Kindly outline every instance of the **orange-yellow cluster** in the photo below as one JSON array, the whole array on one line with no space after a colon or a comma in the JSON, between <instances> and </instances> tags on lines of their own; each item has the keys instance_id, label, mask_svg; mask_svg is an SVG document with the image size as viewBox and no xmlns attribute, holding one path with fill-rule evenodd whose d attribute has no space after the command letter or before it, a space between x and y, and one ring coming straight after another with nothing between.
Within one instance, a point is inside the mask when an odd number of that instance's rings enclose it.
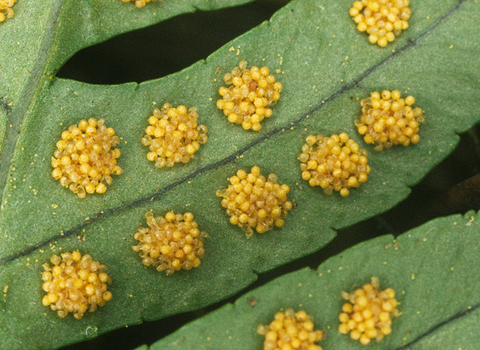
<instances>
[{"instance_id":1,"label":"orange-yellow cluster","mask_svg":"<svg viewBox=\"0 0 480 350\"><path fill-rule=\"evenodd\" d=\"M325 338L325 332L318 330L314 330L314 324L312 321L312 317L302 310L296 313L293 309L288 309L284 312L278 312L275 316L273 321L267 326L259 325L256 332L265 336L263 350L322 350L321 346L313 344Z\"/></svg>"},{"instance_id":2,"label":"orange-yellow cluster","mask_svg":"<svg viewBox=\"0 0 480 350\"><path fill-rule=\"evenodd\" d=\"M217 107L221 109L231 123L241 124L243 129L247 130L251 129L258 132L261 128L261 122L272 115L272 111L271 107L279 100L283 85L277 81L274 75L270 74L269 68L253 66L247 70L247 61L243 60L231 72L224 75L224 80L228 87L220 87L219 94L223 97L217 101Z\"/></svg>"},{"instance_id":3,"label":"orange-yellow cluster","mask_svg":"<svg viewBox=\"0 0 480 350\"><path fill-rule=\"evenodd\" d=\"M359 1L355 1L349 11L350 16L352 17L357 25L357 29L361 32L367 32L369 35L369 42L373 44L377 44L381 47L385 47L388 43L393 41L396 37L400 35L402 31L407 29L409 25L408 20L411 14L409 7L409 0L363 0Z\"/></svg>"},{"instance_id":4,"label":"orange-yellow cluster","mask_svg":"<svg viewBox=\"0 0 480 350\"><path fill-rule=\"evenodd\" d=\"M342 292L342 296L347 302L342 307L342 312L339 316L340 323L339 332L343 334L350 333L350 337L355 340L358 340L365 345L370 343L373 338L380 342L386 335L391 334L392 317L401 315L397 308L399 304L395 298L395 292L392 288L388 288L383 291L379 289L379 281L377 277L372 277L371 282L366 284L361 288L356 290L352 293Z\"/></svg>"},{"instance_id":5,"label":"orange-yellow cluster","mask_svg":"<svg viewBox=\"0 0 480 350\"><path fill-rule=\"evenodd\" d=\"M359 134L364 135L364 142L371 144L377 144L375 150L379 151L385 148L400 144L406 146L418 143L420 139L418 134L420 124L425 122L422 109L418 107L413 108L416 99L412 96L407 96L405 99L401 98L401 93L397 90L392 91L384 90L381 94L377 92L372 92L370 97L361 101L362 111L361 117L355 121Z\"/></svg>"},{"instance_id":6,"label":"orange-yellow cluster","mask_svg":"<svg viewBox=\"0 0 480 350\"><path fill-rule=\"evenodd\" d=\"M199 149L201 144L205 144L208 140L206 134L208 130L206 126L197 124L198 113L197 108L193 107L188 110L184 105L180 105L176 108L167 103L160 109L154 109L153 114L148 120L149 124L146 129L146 134L142 139L142 144L148 147L150 151L147 155L147 160L154 161L157 168L168 167L173 167L175 163L188 163Z\"/></svg>"},{"instance_id":7,"label":"orange-yellow cluster","mask_svg":"<svg viewBox=\"0 0 480 350\"><path fill-rule=\"evenodd\" d=\"M285 184L281 185L277 183L277 175L271 174L266 178L261 174L259 166L254 166L248 174L243 170L238 170L236 175L229 178L230 184L226 190L217 190L216 195L223 198L221 202L222 207L226 208L226 212L230 217L230 224L237 225L243 229L248 237L253 236L253 228L259 233L263 233L270 230L275 226L281 228L284 224L284 218L288 215L288 211L292 209L292 202L287 200L287 195L290 190L289 186Z\"/></svg>"},{"instance_id":8,"label":"orange-yellow cluster","mask_svg":"<svg viewBox=\"0 0 480 350\"><path fill-rule=\"evenodd\" d=\"M69 313L73 313L74 318L81 319L87 311L94 312L98 306L102 307L107 302L112 299L112 293L107 290L107 283L111 284L111 279L105 271L107 266L101 264L97 261L92 260L91 256L87 254L82 256L78 251L74 251L73 253L62 253L60 257L54 254L50 259L52 266L48 263L43 264L44 271L42 275L43 284L42 288L47 293L42 300L42 304L57 312L58 316L62 318L66 317Z\"/></svg>"},{"instance_id":9,"label":"orange-yellow cluster","mask_svg":"<svg viewBox=\"0 0 480 350\"><path fill-rule=\"evenodd\" d=\"M12 18L14 14L14 12L12 8L16 2L18 0L0 0L0 22L2 22L7 18Z\"/></svg>"},{"instance_id":10,"label":"orange-yellow cluster","mask_svg":"<svg viewBox=\"0 0 480 350\"><path fill-rule=\"evenodd\" d=\"M139 252L143 264L146 266L154 265L158 271L165 271L168 276L182 269L189 270L200 265L204 256L205 250L203 244L203 238L209 235L205 232L200 231L192 213L188 212L182 215L171 212L166 213L165 217L160 216L154 217L152 211L146 212L146 216L148 228L141 228L135 233L134 238L139 241L138 245L131 247L135 252Z\"/></svg>"},{"instance_id":11,"label":"orange-yellow cluster","mask_svg":"<svg viewBox=\"0 0 480 350\"><path fill-rule=\"evenodd\" d=\"M51 164L54 169L52 175L62 186L67 187L73 192L77 194L79 198L85 198L86 194L103 193L107 190L107 185L112 184L112 179L111 175L120 175L122 172L122 168L116 164L121 153L119 149L115 148L119 142L119 138L115 134L115 129L104 126L104 119L98 119L91 118L87 121L82 119L78 125L72 125L66 130L62 132L61 139L56 144L57 149L54 154L51 160Z\"/></svg>"},{"instance_id":12,"label":"orange-yellow cluster","mask_svg":"<svg viewBox=\"0 0 480 350\"><path fill-rule=\"evenodd\" d=\"M347 197L350 193L349 189L353 187L359 187L361 183L366 182L370 171L370 167L367 160L368 152L360 148L358 144L354 141L344 132L339 135L333 135L328 138L326 138L321 135L309 135L306 139L306 144L303 145L302 152L299 157L303 180L308 181L310 186L320 186L327 195L331 194L335 191L339 191L342 197Z\"/></svg>"},{"instance_id":13,"label":"orange-yellow cluster","mask_svg":"<svg viewBox=\"0 0 480 350\"><path fill-rule=\"evenodd\" d=\"M138 8L142 8L143 7L148 3L156 1L157 0L122 0L122 2L126 3L134 1L136 7Z\"/></svg>"}]
</instances>

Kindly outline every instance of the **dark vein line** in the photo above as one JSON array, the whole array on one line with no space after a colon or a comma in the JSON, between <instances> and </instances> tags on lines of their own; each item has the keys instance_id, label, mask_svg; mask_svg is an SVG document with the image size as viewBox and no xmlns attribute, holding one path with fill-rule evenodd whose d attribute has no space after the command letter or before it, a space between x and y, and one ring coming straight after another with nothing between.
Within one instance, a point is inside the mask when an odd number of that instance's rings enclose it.
<instances>
[{"instance_id":1,"label":"dark vein line","mask_svg":"<svg viewBox=\"0 0 480 350\"><path fill-rule=\"evenodd\" d=\"M0 96L0 106L3 107L7 114L7 115L9 114L11 110L11 106L3 99L3 95L1 98Z\"/></svg>"},{"instance_id":2,"label":"dark vein line","mask_svg":"<svg viewBox=\"0 0 480 350\"><path fill-rule=\"evenodd\" d=\"M477 305L465 311L461 312L442 322L432 328L423 334L418 337L418 338L403 346L395 349L393 350L412 350L411 346L418 342L429 335L433 333L444 326L458 319L468 315L473 312L480 308L480 304L477 304Z\"/></svg>"},{"instance_id":3,"label":"dark vein line","mask_svg":"<svg viewBox=\"0 0 480 350\"><path fill-rule=\"evenodd\" d=\"M36 95L41 86L41 81L52 46L57 33L57 26L59 15L63 7L64 0L58 0L54 2L48 21L49 25L46 30L44 38L37 53L38 59L35 61L31 70L31 74L24 86L25 86L18 100L14 102L13 108L2 101L1 105L7 110L7 125L3 151L0 154L0 197L3 203L3 192L7 181L11 160L14 154L18 138L20 134L22 122Z\"/></svg>"},{"instance_id":4,"label":"dark vein line","mask_svg":"<svg viewBox=\"0 0 480 350\"><path fill-rule=\"evenodd\" d=\"M29 254L38 249L54 241L72 236L85 227L113 213L120 212L144 203L158 199L166 193L178 186L212 169L214 169L234 161L237 157L256 145L266 140L282 131L288 131L290 128L298 125L310 115L322 108L329 102L333 100L345 92L353 88L379 68L405 51L413 46L422 38L442 23L446 19L454 13L466 0L461 0L441 18L417 37L409 42L404 46L387 57L363 73L359 78L352 82L345 85L329 97L303 115L298 119L285 126L276 128L245 146L233 154L215 163L202 168L183 178L165 187L152 195L139 199L128 204L100 212L96 216L73 228L37 244L13 255L0 259L0 266L1 266L18 258Z\"/></svg>"}]
</instances>

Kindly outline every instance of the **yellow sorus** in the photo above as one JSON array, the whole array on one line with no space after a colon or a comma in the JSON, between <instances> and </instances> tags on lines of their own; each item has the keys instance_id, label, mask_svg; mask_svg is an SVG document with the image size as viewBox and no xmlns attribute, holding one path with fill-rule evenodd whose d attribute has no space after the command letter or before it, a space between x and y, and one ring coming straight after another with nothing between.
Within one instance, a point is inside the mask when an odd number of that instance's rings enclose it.
<instances>
[{"instance_id":1,"label":"yellow sorus","mask_svg":"<svg viewBox=\"0 0 480 350\"><path fill-rule=\"evenodd\" d=\"M101 265L98 261L94 261L91 256L87 254L82 256L77 250L71 253L63 253L61 256L53 255L50 259L52 266L48 263L43 264L44 271L42 275L43 284L42 288L47 293L42 300L43 305L48 306L57 313L59 317L64 318L71 312L76 319L81 319L87 311L94 312L98 306L102 307L107 302L112 299L112 293L107 290L107 283L111 285L111 278L103 271L107 269L106 265Z\"/></svg>"},{"instance_id":2,"label":"yellow sorus","mask_svg":"<svg viewBox=\"0 0 480 350\"><path fill-rule=\"evenodd\" d=\"M205 144L208 140L206 134L208 130L205 125L197 125L197 120L198 116L197 108L193 107L188 110L183 104L175 108L170 104L166 103L161 109L154 109L153 114L148 120L149 124L146 129L146 134L142 139L142 144L149 147L150 152L147 155L147 160L154 161L157 168L168 167L173 167L175 163L183 162L188 163L199 149L201 144Z\"/></svg>"},{"instance_id":3,"label":"yellow sorus","mask_svg":"<svg viewBox=\"0 0 480 350\"><path fill-rule=\"evenodd\" d=\"M3 22L6 18L12 18L14 14L14 12L12 8L14 4L15 4L17 0L0 0L0 22Z\"/></svg>"},{"instance_id":4,"label":"yellow sorus","mask_svg":"<svg viewBox=\"0 0 480 350\"><path fill-rule=\"evenodd\" d=\"M134 238L139 241L138 245L131 247L135 252L139 252L143 264L146 266L154 265L158 271L165 271L168 276L182 269L189 270L200 265L204 256L205 250L203 246L203 239L209 235L205 232L200 232L198 228L198 224L194 219L193 214L188 212L182 215L171 212L166 213L165 217L160 216L154 217L152 212L150 211L145 214L147 221L148 228L141 228L135 233Z\"/></svg>"},{"instance_id":5,"label":"yellow sorus","mask_svg":"<svg viewBox=\"0 0 480 350\"><path fill-rule=\"evenodd\" d=\"M342 305L342 312L339 316L340 323L339 332L343 334L350 332L350 337L355 340L359 340L364 345L369 344L372 338L380 341L387 335L391 333L392 317L401 315L397 308L398 303L395 297L395 292L392 288L388 288L383 291L379 289L379 281L377 277L372 277L371 282L366 284L361 288L351 293L342 292L342 297L349 302Z\"/></svg>"},{"instance_id":6,"label":"yellow sorus","mask_svg":"<svg viewBox=\"0 0 480 350\"><path fill-rule=\"evenodd\" d=\"M409 25L408 20L411 14L409 7L410 0L363 0L354 2L352 7L349 11L350 16L352 17L357 25L357 29L361 32L367 32L369 35L369 42L373 44L377 43L379 46L384 47L390 42L400 35L402 31L407 29Z\"/></svg>"},{"instance_id":7,"label":"yellow sorus","mask_svg":"<svg viewBox=\"0 0 480 350\"><path fill-rule=\"evenodd\" d=\"M157 0L122 0L122 2L126 3L134 1L137 8L141 8L145 6L148 3L156 1Z\"/></svg>"},{"instance_id":8,"label":"yellow sorus","mask_svg":"<svg viewBox=\"0 0 480 350\"><path fill-rule=\"evenodd\" d=\"M288 215L288 211L292 209L292 202L287 200L287 195L290 190L289 186L285 184L281 185L277 183L277 175L271 174L266 178L260 174L260 168L257 166L253 166L249 175L243 170L238 170L236 175L229 178L230 184L226 190L217 190L216 195L223 198L221 202L222 207L226 208L226 212L230 217L230 224L237 225L243 229L248 237L253 236L253 227L259 233L263 233L270 230L275 226L281 228L284 224L284 218Z\"/></svg>"},{"instance_id":9,"label":"yellow sorus","mask_svg":"<svg viewBox=\"0 0 480 350\"><path fill-rule=\"evenodd\" d=\"M221 109L231 123L241 124L245 130L251 129L258 132L261 128L261 122L272 115L272 111L271 107L279 100L283 85L272 75L267 67L261 67L253 66L247 70L247 61L243 60L231 72L224 75L224 80L228 87L220 87L219 94L223 97L217 101L217 107Z\"/></svg>"},{"instance_id":10,"label":"yellow sorus","mask_svg":"<svg viewBox=\"0 0 480 350\"><path fill-rule=\"evenodd\" d=\"M370 97L361 101L362 111L361 118L355 121L359 134L364 135L364 141L370 144L377 143L375 150L379 151L385 148L389 148L393 145L401 144L407 146L411 143L415 144L419 142L420 138L418 134L420 124L424 123L425 119L423 115L424 111L420 107L413 108L412 106L415 102L414 96L407 96L405 99L401 98L401 93L397 90L392 91L384 90L381 94L377 92L372 92Z\"/></svg>"},{"instance_id":11,"label":"yellow sorus","mask_svg":"<svg viewBox=\"0 0 480 350\"><path fill-rule=\"evenodd\" d=\"M119 149L115 148L119 143L120 139L115 134L115 129L104 126L104 119L98 119L91 118L87 121L82 119L78 125L72 125L66 130L62 132L61 139L56 144L57 149L54 154L51 160L51 164L54 169L52 175L62 186L67 187L73 192L77 194L79 198L85 198L86 194L101 193L105 193L107 186L112 183L112 179L111 175L120 175L122 171L121 167L117 165L117 160L121 153Z\"/></svg>"},{"instance_id":12,"label":"yellow sorus","mask_svg":"<svg viewBox=\"0 0 480 350\"><path fill-rule=\"evenodd\" d=\"M310 134L306 139L306 144L303 145L302 152L299 157L303 180L308 181L310 186L320 186L327 195L332 194L334 190L339 191L342 197L348 197L350 187L359 187L361 183L366 182L370 171L370 167L367 160L368 152L360 148L358 144L354 141L344 132L339 135L333 135L326 139L321 135L314 136Z\"/></svg>"},{"instance_id":13,"label":"yellow sorus","mask_svg":"<svg viewBox=\"0 0 480 350\"><path fill-rule=\"evenodd\" d=\"M257 333L265 336L263 350L282 350L286 349L313 350L322 350L321 346L313 344L325 338L325 331L314 330L314 324L311 317L303 310L295 313L294 309L288 309L284 312L278 312L275 316L273 321L267 326L259 325L257 329Z\"/></svg>"}]
</instances>

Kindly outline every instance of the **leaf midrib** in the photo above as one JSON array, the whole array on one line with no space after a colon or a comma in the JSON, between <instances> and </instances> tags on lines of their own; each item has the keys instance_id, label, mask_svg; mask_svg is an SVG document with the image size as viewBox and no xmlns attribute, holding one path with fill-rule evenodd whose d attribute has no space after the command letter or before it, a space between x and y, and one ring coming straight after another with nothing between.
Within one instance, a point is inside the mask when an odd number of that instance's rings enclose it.
<instances>
[{"instance_id":1,"label":"leaf midrib","mask_svg":"<svg viewBox=\"0 0 480 350\"><path fill-rule=\"evenodd\" d=\"M429 34L437 27L454 13L467 0L459 0L446 14L408 43L367 70L355 80L342 86L341 88L297 119L282 127L278 127L263 135L227 157L217 162L199 169L183 178L178 180L154 193L150 195L121 206L105 210L92 217L81 224L62 233L40 242L15 254L6 257L0 260L0 267L16 259L29 254L45 246L51 242L56 241L70 237L91 224L109 216L111 214L123 211L144 203L157 200L169 191L186 182L212 169L215 169L231 162L254 146L266 140L282 131L286 132L291 131L291 128L299 124L310 115L321 109L328 103L353 88L383 65L399 55L413 46L425 36ZM2 162L0 165L0 183L5 183L6 180L2 172L3 159L0 158ZM57 5L62 1L57 0Z\"/></svg>"},{"instance_id":2,"label":"leaf midrib","mask_svg":"<svg viewBox=\"0 0 480 350\"><path fill-rule=\"evenodd\" d=\"M53 4L48 21L49 24L39 48L37 58L32 67L30 76L26 81L20 96L13 108L4 103L0 103L0 105L5 109L7 116L6 134L3 149L0 153L0 196L3 204L3 193L6 185L11 163L21 130L22 123L31 105L36 102L35 98L41 88L43 82L49 79L46 70L50 56L49 54L54 45L55 39L58 33L58 22L60 18L60 14L64 6L65 1L61 0L53 0Z\"/></svg>"}]
</instances>

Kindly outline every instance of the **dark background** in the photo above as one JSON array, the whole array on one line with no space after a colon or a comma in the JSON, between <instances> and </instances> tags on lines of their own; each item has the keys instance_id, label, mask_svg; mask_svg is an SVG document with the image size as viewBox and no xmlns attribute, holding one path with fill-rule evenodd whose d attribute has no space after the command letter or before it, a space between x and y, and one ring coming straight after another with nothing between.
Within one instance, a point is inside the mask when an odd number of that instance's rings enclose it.
<instances>
[{"instance_id":1,"label":"dark background","mask_svg":"<svg viewBox=\"0 0 480 350\"><path fill-rule=\"evenodd\" d=\"M161 77L178 71L209 55L229 41L270 18L274 12L286 4L289 0L259 0L251 4L239 7L211 12L200 12L180 16L150 27L121 35L101 44L82 50L72 57L56 76L96 84L119 84L129 82L140 82ZM480 169L480 129L476 127L461 136L461 142L453 153L426 176L422 182L412 188L412 192L408 198L386 213L338 232L338 236L330 244L320 251L261 275L246 291L256 288L279 276L306 266L315 268L326 259L362 241L390 233L398 235L436 217L479 209L480 197L480 175L476 176ZM200 310L114 331L90 341L66 347L62 350L87 350L108 349L131 350L143 344L149 345L178 329L183 325L220 307L226 303L235 301L237 296Z\"/></svg>"}]
</instances>

